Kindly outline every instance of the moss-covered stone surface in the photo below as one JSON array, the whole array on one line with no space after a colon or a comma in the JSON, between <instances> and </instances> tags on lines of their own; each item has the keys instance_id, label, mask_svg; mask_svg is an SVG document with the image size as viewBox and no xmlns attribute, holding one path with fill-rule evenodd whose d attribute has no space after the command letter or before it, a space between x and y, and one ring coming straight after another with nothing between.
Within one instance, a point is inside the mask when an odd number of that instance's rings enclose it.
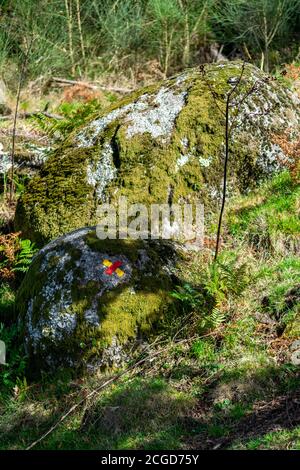
<instances>
[{"instance_id":1,"label":"moss-covered stone surface","mask_svg":"<svg viewBox=\"0 0 300 470\"><path fill-rule=\"evenodd\" d=\"M148 338L157 322L171 306L169 292L172 288L172 278L178 257L173 245L169 243L120 240L99 240L96 235L95 228L83 228L68 234L46 245L36 256L18 292L17 305L21 321L24 325L24 336L30 359L30 371L53 370L59 366L84 369L111 365L120 363L127 358L126 347L135 340ZM119 268L110 274L106 272L108 264L117 262L120 264Z\"/></svg>"},{"instance_id":2,"label":"moss-covered stone surface","mask_svg":"<svg viewBox=\"0 0 300 470\"><path fill-rule=\"evenodd\" d=\"M123 99L101 114L96 116L69 136L60 148L55 151L45 164L40 174L31 180L18 205L15 228L22 230L24 235L41 244L69 231L87 225L94 225L97 221L96 213L98 204L117 201L120 196L127 196L130 201L144 204L203 200L207 210L216 210L220 197L224 152L224 109L227 95L233 86L232 82L241 75L242 64L238 62L208 64L204 71L191 69L161 83L143 89ZM287 129L292 140L298 132L300 119L299 99L286 89L251 65L247 64L234 97L237 107L231 109L230 119L232 124L229 193L244 192L262 178L278 170L283 152L279 146L273 143L272 135Z\"/></svg>"}]
</instances>

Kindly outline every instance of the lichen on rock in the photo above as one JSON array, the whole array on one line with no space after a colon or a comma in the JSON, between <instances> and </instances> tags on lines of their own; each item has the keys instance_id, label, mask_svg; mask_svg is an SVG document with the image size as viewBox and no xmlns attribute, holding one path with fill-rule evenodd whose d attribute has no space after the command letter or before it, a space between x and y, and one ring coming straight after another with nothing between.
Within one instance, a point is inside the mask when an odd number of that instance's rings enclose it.
<instances>
[{"instance_id":1,"label":"lichen on rock","mask_svg":"<svg viewBox=\"0 0 300 470\"><path fill-rule=\"evenodd\" d=\"M88 163L87 168L87 183L94 187L97 197L101 200L103 196L105 188L109 182L113 180L117 173L117 171L113 163L113 149L110 143L107 143L103 145L101 154L101 158L96 162Z\"/></svg>"},{"instance_id":2,"label":"lichen on rock","mask_svg":"<svg viewBox=\"0 0 300 470\"><path fill-rule=\"evenodd\" d=\"M118 240L98 240L95 228L83 228L52 241L37 254L18 292L17 303L21 321L24 326L24 336L32 370L55 370L58 366L85 369L108 366L122 362L127 356L127 347L129 343L138 339L148 338L153 332L153 325L164 316L171 302L170 291L178 257L176 250L171 243ZM118 268L109 274L106 267L117 262Z\"/></svg>"},{"instance_id":3,"label":"lichen on rock","mask_svg":"<svg viewBox=\"0 0 300 470\"><path fill-rule=\"evenodd\" d=\"M199 69L191 69L158 84L149 86L126 97L72 133L47 161L39 174L30 181L18 204L16 218L16 228L22 230L24 235L42 244L62 234L85 225L97 224L97 205L106 202L117 203L119 196L127 196L129 203L141 203L148 206L152 203L168 203L172 187L172 203L201 200L209 211L218 209L224 158L224 118L216 105L216 96L220 106L224 108L227 94L231 88L230 79L241 75L242 62L228 62L223 64L208 64L205 69L205 77ZM229 185L232 194L246 191L262 179L279 170L282 150L273 141L273 134L288 130L291 138L295 138L300 122L299 99L289 91L250 64L246 64L235 104L254 86L254 92L241 101L238 115L231 118L236 120L231 137L229 171Z\"/></svg>"},{"instance_id":4,"label":"lichen on rock","mask_svg":"<svg viewBox=\"0 0 300 470\"><path fill-rule=\"evenodd\" d=\"M23 152L16 151L14 158L14 170L16 174L32 176L38 172L47 159L51 152L51 147L41 147L37 145L33 144L28 144ZM0 143L0 175L6 175L11 170L12 162L11 152L5 149L1 141Z\"/></svg>"}]
</instances>

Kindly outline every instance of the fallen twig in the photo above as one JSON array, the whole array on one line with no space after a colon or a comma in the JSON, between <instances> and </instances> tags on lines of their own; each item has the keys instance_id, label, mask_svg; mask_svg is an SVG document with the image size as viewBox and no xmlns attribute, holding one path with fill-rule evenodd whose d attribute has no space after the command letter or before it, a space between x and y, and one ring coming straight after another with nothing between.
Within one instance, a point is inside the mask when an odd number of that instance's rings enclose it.
<instances>
[{"instance_id":1,"label":"fallen twig","mask_svg":"<svg viewBox=\"0 0 300 470\"><path fill-rule=\"evenodd\" d=\"M17 117L19 119L25 119L36 116L40 115L44 115L45 116L53 119L60 120L64 119L63 116L46 112L44 111L38 111L34 112L26 112L18 114ZM14 115L12 114L10 115L0 116L0 120L2 120L2 121L14 119Z\"/></svg>"},{"instance_id":2,"label":"fallen twig","mask_svg":"<svg viewBox=\"0 0 300 470\"><path fill-rule=\"evenodd\" d=\"M94 90L99 90L110 91L118 93L129 93L133 91L133 89L131 88L120 87L114 86L103 86L95 83L73 80L62 78L56 77L52 77L50 81L55 82L61 86L79 85L80 86Z\"/></svg>"},{"instance_id":3,"label":"fallen twig","mask_svg":"<svg viewBox=\"0 0 300 470\"><path fill-rule=\"evenodd\" d=\"M63 85L79 85L83 86L87 88L93 89L97 89L97 86L86 82L73 80L62 78L57 77L53 77L52 76L51 81L56 82Z\"/></svg>"}]
</instances>

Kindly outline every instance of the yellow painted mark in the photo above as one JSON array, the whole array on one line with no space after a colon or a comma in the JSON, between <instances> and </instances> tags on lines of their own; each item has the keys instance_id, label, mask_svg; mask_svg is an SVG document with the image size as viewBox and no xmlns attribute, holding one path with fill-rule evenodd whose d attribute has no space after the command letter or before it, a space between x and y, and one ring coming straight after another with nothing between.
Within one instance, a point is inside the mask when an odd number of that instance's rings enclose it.
<instances>
[{"instance_id":1,"label":"yellow painted mark","mask_svg":"<svg viewBox=\"0 0 300 470\"><path fill-rule=\"evenodd\" d=\"M115 271L115 273L119 276L117 277L121 277L125 274L124 271L119 268L118 267Z\"/></svg>"},{"instance_id":2,"label":"yellow painted mark","mask_svg":"<svg viewBox=\"0 0 300 470\"><path fill-rule=\"evenodd\" d=\"M103 265L107 267L110 267L112 264L112 262L106 259L104 260L103 261Z\"/></svg>"}]
</instances>

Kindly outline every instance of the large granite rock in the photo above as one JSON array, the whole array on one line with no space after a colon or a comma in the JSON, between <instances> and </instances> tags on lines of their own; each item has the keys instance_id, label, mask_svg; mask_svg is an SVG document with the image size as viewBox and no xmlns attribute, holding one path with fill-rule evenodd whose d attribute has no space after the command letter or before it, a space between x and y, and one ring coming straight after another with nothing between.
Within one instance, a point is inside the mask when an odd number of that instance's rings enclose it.
<instances>
[{"instance_id":1,"label":"large granite rock","mask_svg":"<svg viewBox=\"0 0 300 470\"><path fill-rule=\"evenodd\" d=\"M53 371L58 367L70 367L74 369L92 369L120 363L128 358L128 346L153 334L153 328L169 309L171 301L170 292L174 278L174 271L178 256L173 244L165 242L150 242L127 240L99 240L96 235L95 228L83 228L56 239L44 247L35 257L17 295L17 304L21 322L24 326L24 338L30 359L30 370L36 372L43 370Z\"/></svg>"},{"instance_id":2,"label":"large granite rock","mask_svg":"<svg viewBox=\"0 0 300 470\"><path fill-rule=\"evenodd\" d=\"M107 201L114 203L121 196L127 196L129 201L147 204L186 201L201 199L208 210L216 210L220 197L224 155L224 118L218 108L224 109L227 95L240 75L242 64L238 62L228 62L207 65L204 73L198 69L191 69L161 83L142 89L114 104L107 110L96 116L69 136L60 148L55 151L45 164L40 174L31 180L18 205L16 219L16 230L22 230L24 235L41 244L73 229L97 223L96 211L98 204ZM231 155L229 167L229 194L248 190L261 179L279 169L283 150L273 141L274 134L288 131L292 139L296 137L300 122L299 99L275 80L270 79L256 67L247 64L235 99L240 108L231 137ZM253 87L255 92L247 94ZM232 121L235 112L231 110Z\"/></svg>"}]
</instances>

